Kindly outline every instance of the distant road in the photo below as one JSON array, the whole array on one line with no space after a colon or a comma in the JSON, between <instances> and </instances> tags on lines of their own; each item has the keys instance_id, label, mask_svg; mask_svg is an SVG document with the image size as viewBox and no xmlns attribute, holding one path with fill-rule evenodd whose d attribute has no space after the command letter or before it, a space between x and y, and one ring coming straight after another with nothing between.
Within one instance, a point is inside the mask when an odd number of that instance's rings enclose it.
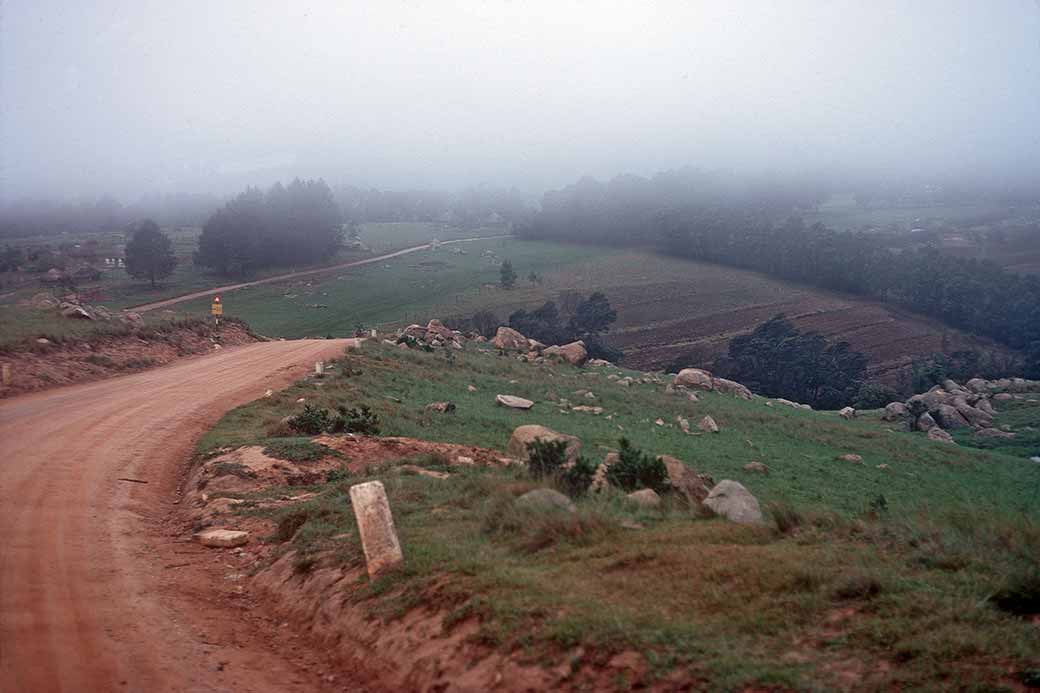
<instances>
[{"instance_id":1,"label":"distant road","mask_svg":"<svg viewBox=\"0 0 1040 693\"><path fill-rule=\"evenodd\" d=\"M246 287L279 282L284 280L327 273L370 264L428 249L433 245L428 243L407 248L389 253L360 260L314 269L283 274L253 281L228 285L209 289L155 302L129 307L123 310L141 313L167 307L183 302L213 295L225 293ZM442 241L439 245L448 245L513 237L509 234L488 236Z\"/></svg>"},{"instance_id":2,"label":"distant road","mask_svg":"<svg viewBox=\"0 0 1040 693\"><path fill-rule=\"evenodd\" d=\"M317 663L302 670L284 632L256 627L250 601L226 578L233 555L216 560L209 550L189 541L174 498L197 439L228 410L288 384L307 372L315 361L339 357L355 340L298 340L251 344L122 377L14 397L0 402L0 676L0 691L282 691L296 693L323 689ZM373 690L357 681L336 681L347 690Z\"/></svg>"}]
</instances>

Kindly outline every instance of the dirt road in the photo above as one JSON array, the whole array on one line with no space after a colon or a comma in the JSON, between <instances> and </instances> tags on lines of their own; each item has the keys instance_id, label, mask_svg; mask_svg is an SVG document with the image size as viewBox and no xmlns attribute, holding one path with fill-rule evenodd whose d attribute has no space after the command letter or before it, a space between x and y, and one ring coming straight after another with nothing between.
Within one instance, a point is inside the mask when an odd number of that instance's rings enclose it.
<instances>
[{"instance_id":1,"label":"dirt road","mask_svg":"<svg viewBox=\"0 0 1040 693\"><path fill-rule=\"evenodd\" d=\"M226 285L184 295L173 298L131 307L126 310L140 313L171 306L186 301L229 292L247 287L278 282L291 279L333 272L380 262L389 259L429 249L432 244L423 244L385 254L364 259L326 267L284 274L248 282ZM507 235L497 235L444 241L439 245L448 245L511 237Z\"/></svg>"},{"instance_id":2,"label":"dirt road","mask_svg":"<svg viewBox=\"0 0 1040 693\"><path fill-rule=\"evenodd\" d=\"M288 632L268 641L269 626L225 574L213 575L214 565L226 572L214 551L189 542L187 528L177 525L175 490L196 439L229 409L297 379L318 360L340 355L351 340L304 340L252 344L133 375L13 398L0 404L0 691L303 691L323 688L322 658L295 644Z\"/></svg>"}]
</instances>

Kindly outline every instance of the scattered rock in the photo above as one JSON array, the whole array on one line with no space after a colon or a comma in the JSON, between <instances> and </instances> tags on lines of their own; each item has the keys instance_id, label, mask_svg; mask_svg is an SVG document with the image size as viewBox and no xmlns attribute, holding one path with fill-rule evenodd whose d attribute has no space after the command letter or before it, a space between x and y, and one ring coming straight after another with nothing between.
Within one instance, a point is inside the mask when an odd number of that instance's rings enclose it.
<instances>
[{"instance_id":1,"label":"scattered rock","mask_svg":"<svg viewBox=\"0 0 1040 693\"><path fill-rule=\"evenodd\" d=\"M472 385L468 385L467 387L467 391L471 393L477 392L477 388L476 387Z\"/></svg>"},{"instance_id":2,"label":"scattered rock","mask_svg":"<svg viewBox=\"0 0 1040 693\"><path fill-rule=\"evenodd\" d=\"M689 420L681 415L677 415L676 420L678 424L683 432L689 434L691 431L690 424Z\"/></svg>"},{"instance_id":3,"label":"scattered rock","mask_svg":"<svg viewBox=\"0 0 1040 693\"><path fill-rule=\"evenodd\" d=\"M518 426L511 435L506 451L511 457L524 462L528 461L527 445L537 440L550 441L563 441L566 445L565 457L569 461L575 460L580 453L582 445L581 441L578 437L558 432L544 426L534 424Z\"/></svg>"},{"instance_id":4,"label":"scattered rock","mask_svg":"<svg viewBox=\"0 0 1040 693\"><path fill-rule=\"evenodd\" d=\"M713 377L711 381L714 391L724 394L729 394L743 399L752 400L752 393L747 387L740 383L728 379Z\"/></svg>"},{"instance_id":5,"label":"scattered rock","mask_svg":"<svg viewBox=\"0 0 1040 693\"><path fill-rule=\"evenodd\" d=\"M627 494L626 498L638 505L644 507L658 507L661 503L661 498L653 489L642 489L637 491Z\"/></svg>"},{"instance_id":6,"label":"scattered rock","mask_svg":"<svg viewBox=\"0 0 1040 693\"><path fill-rule=\"evenodd\" d=\"M993 401L1010 401L1014 399L1014 396L1008 393L998 393L993 396Z\"/></svg>"},{"instance_id":7,"label":"scattered rock","mask_svg":"<svg viewBox=\"0 0 1040 693\"><path fill-rule=\"evenodd\" d=\"M852 453L848 453L838 456L836 459L840 461L844 461L853 463L862 464L863 460L862 456Z\"/></svg>"},{"instance_id":8,"label":"scattered rock","mask_svg":"<svg viewBox=\"0 0 1040 693\"><path fill-rule=\"evenodd\" d=\"M754 473L769 474L769 467L762 463L757 461L753 461L743 466L743 470Z\"/></svg>"},{"instance_id":9,"label":"scattered rock","mask_svg":"<svg viewBox=\"0 0 1040 693\"><path fill-rule=\"evenodd\" d=\"M541 488L527 492L516 499L515 503L517 507L540 512L558 512L575 513L577 509L573 502L565 495L552 489Z\"/></svg>"},{"instance_id":10,"label":"scattered rock","mask_svg":"<svg viewBox=\"0 0 1040 693\"><path fill-rule=\"evenodd\" d=\"M929 439L934 441L953 444L954 442L953 438L948 432L937 426L935 426L928 431L927 435Z\"/></svg>"},{"instance_id":11,"label":"scattered rock","mask_svg":"<svg viewBox=\"0 0 1040 693\"><path fill-rule=\"evenodd\" d=\"M420 466L412 464L404 464L398 466L395 468L398 473L412 474L439 479L446 479L450 477L449 473L426 469Z\"/></svg>"},{"instance_id":12,"label":"scattered rock","mask_svg":"<svg viewBox=\"0 0 1040 693\"><path fill-rule=\"evenodd\" d=\"M248 543L249 533L245 531L239 531L223 529L208 529L194 534L194 538L203 545L208 547L223 548L231 548L241 546Z\"/></svg>"},{"instance_id":13,"label":"scattered rock","mask_svg":"<svg viewBox=\"0 0 1040 693\"><path fill-rule=\"evenodd\" d=\"M711 415L706 415L698 424L698 428L704 432L713 433L720 433L720 428Z\"/></svg>"},{"instance_id":14,"label":"scattered rock","mask_svg":"<svg viewBox=\"0 0 1040 693\"><path fill-rule=\"evenodd\" d=\"M496 404L509 408L524 410L528 410L532 408L535 402L517 396L500 394L496 396Z\"/></svg>"},{"instance_id":15,"label":"scattered rock","mask_svg":"<svg viewBox=\"0 0 1040 693\"><path fill-rule=\"evenodd\" d=\"M434 402L427 405L426 406L424 411L438 413L450 413L456 411L456 406L453 402L447 401L442 402Z\"/></svg>"},{"instance_id":16,"label":"scattered rock","mask_svg":"<svg viewBox=\"0 0 1040 693\"><path fill-rule=\"evenodd\" d=\"M588 361L586 365L596 367L607 367L614 365L610 362L602 359L592 359Z\"/></svg>"},{"instance_id":17,"label":"scattered rock","mask_svg":"<svg viewBox=\"0 0 1040 693\"><path fill-rule=\"evenodd\" d=\"M602 407L594 406L579 405L572 407L572 411L579 412L590 413L595 415L599 415L603 413L604 409Z\"/></svg>"},{"instance_id":18,"label":"scattered rock","mask_svg":"<svg viewBox=\"0 0 1040 693\"><path fill-rule=\"evenodd\" d=\"M762 522L763 518L758 500L739 482L728 480L722 480L709 493L703 504L718 515L733 522L744 524L757 524Z\"/></svg>"},{"instance_id":19,"label":"scattered rock","mask_svg":"<svg viewBox=\"0 0 1040 693\"><path fill-rule=\"evenodd\" d=\"M852 407L848 406L841 409L838 413L840 417L846 420L850 420L856 417L857 411Z\"/></svg>"}]
</instances>

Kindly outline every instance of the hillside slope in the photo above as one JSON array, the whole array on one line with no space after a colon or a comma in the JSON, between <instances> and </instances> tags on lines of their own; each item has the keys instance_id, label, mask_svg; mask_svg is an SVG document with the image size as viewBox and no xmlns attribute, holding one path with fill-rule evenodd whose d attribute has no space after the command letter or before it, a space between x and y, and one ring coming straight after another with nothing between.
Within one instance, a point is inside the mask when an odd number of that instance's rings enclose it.
<instances>
[{"instance_id":1,"label":"hillside slope","mask_svg":"<svg viewBox=\"0 0 1040 693\"><path fill-rule=\"evenodd\" d=\"M811 412L722 394L675 391L666 376L590 366L580 368L500 354L480 343L429 353L369 342L327 374L231 412L200 442L199 490L186 489L193 522L251 530L254 537L236 560L273 611L349 667L376 666L396 686L431 687L465 683L478 687L618 688L805 689L1019 685L1040 668L1040 631L1028 620L1040 607L1026 595L1039 588L1036 493L1040 467L1026 460L934 442L869 419L845 421L832 412ZM582 439L582 454L598 462L625 437L649 455L672 454L698 473L741 482L763 503L767 524L739 525L708 517L667 492L658 507L636 506L617 491L578 497L574 516L521 513L514 498L552 481L533 479L524 466L499 466L514 428L537 423ZM386 485L405 555L405 569L369 582L347 492L352 483L379 479ZM363 406L377 413L382 436L410 436L383 442L352 435L292 438L286 420L310 407ZM720 424L720 433L683 432L678 416L695 423L708 414ZM527 412L495 405L496 394L518 395L535 402ZM252 490L269 469L276 469L283 485ZM471 447L430 449L416 439ZM448 413L426 408L437 401L456 405Z\"/></svg>"}]
</instances>

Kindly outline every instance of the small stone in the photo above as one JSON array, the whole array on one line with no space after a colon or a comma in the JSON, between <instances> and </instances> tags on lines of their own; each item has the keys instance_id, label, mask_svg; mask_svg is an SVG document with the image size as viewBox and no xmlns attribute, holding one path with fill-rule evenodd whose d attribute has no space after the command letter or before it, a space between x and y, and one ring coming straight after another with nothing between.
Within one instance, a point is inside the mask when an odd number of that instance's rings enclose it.
<instances>
[{"instance_id":1,"label":"small stone","mask_svg":"<svg viewBox=\"0 0 1040 693\"><path fill-rule=\"evenodd\" d=\"M712 417L709 415L703 418L698 424L698 428L704 432L713 433L719 433L720 429L718 425Z\"/></svg>"},{"instance_id":2,"label":"small stone","mask_svg":"<svg viewBox=\"0 0 1040 693\"><path fill-rule=\"evenodd\" d=\"M768 474L769 470L768 466L762 463L757 461L753 461L743 466L743 470L754 473Z\"/></svg>"},{"instance_id":3,"label":"small stone","mask_svg":"<svg viewBox=\"0 0 1040 693\"><path fill-rule=\"evenodd\" d=\"M642 489L637 491L627 494L626 498L630 501L642 507L658 507L661 503L661 498L653 489Z\"/></svg>"},{"instance_id":4,"label":"small stone","mask_svg":"<svg viewBox=\"0 0 1040 693\"><path fill-rule=\"evenodd\" d=\"M948 432L937 426L930 429L927 434L929 440L945 443L956 444L952 437Z\"/></svg>"},{"instance_id":5,"label":"small stone","mask_svg":"<svg viewBox=\"0 0 1040 693\"><path fill-rule=\"evenodd\" d=\"M445 401L443 402L434 402L427 405L426 406L424 411L436 413L450 413L455 411L456 406L453 402Z\"/></svg>"},{"instance_id":6,"label":"small stone","mask_svg":"<svg viewBox=\"0 0 1040 693\"><path fill-rule=\"evenodd\" d=\"M204 546L218 548L231 548L241 546L248 542L249 533L245 531L240 531L221 529L208 529L195 534L194 538Z\"/></svg>"},{"instance_id":7,"label":"small stone","mask_svg":"<svg viewBox=\"0 0 1040 693\"><path fill-rule=\"evenodd\" d=\"M836 458L837 460L850 462L859 464L863 462L862 456L852 453L850 453L841 455Z\"/></svg>"},{"instance_id":8,"label":"small stone","mask_svg":"<svg viewBox=\"0 0 1040 693\"><path fill-rule=\"evenodd\" d=\"M473 392L477 392L477 388L476 387L472 385L468 385L467 387L467 391L473 393Z\"/></svg>"}]
</instances>

